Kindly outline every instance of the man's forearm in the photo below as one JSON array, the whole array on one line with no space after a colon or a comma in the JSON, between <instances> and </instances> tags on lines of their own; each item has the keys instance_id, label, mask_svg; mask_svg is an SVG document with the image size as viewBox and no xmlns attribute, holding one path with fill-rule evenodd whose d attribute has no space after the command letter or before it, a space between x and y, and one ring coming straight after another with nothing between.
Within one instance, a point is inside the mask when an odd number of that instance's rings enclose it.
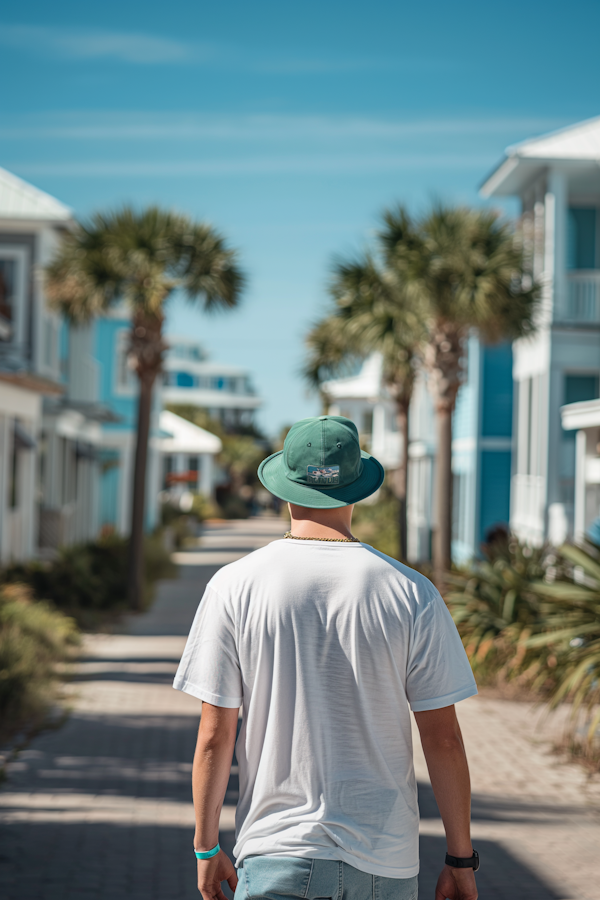
<instances>
[{"instance_id":1,"label":"man's forearm","mask_svg":"<svg viewBox=\"0 0 600 900\"><path fill-rule=\"evenodd\" d=\"M435 726L432 725L434 718L433 714L423 713L415 714L421 734L421 740L432 786L446 833L448 854L459 857L472 856L470 828L471 791L468 765L460 729L452 706L444 710L437 711Z\"/></svg>"},{"instance_id":2,"label":"man's forearm","mask_svg":"<svg viewBox=\"0 0 600 900\"><path fill-rule=\"evenodd\" d=\"M219 822L221 810L229 778L234 746L238 714L237 710L221 709L204 703L193 765L192 783L196 825L194 845L197 850L208 850L215 846L218 840Z\"/></svg>"},{"instance_id":3,"label":"man's forearm","mask_svg":"<svg viewBox=\"0 0 600 900\"><path fill-rule=\"evenodd\" d=\"M460 739L453 739L438 745L424 747L425 754L432 786L446 833L448 854L458 857L470 857L472 853L470 833L470 811L471 801L469 772L464 748Z\"/></svg>"}]
</instances>

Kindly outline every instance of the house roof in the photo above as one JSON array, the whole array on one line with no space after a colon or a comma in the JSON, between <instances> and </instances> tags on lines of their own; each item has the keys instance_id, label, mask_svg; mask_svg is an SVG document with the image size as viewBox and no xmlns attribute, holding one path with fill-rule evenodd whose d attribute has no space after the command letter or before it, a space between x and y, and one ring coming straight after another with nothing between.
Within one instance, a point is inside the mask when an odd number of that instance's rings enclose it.
<instances>
[{"instance_id":1,"label":"house roof","mask_svg":"<svg viewBox=\"0 0 600 900\"><path fill-rule=\"evenodd\" d=\"M4 169L0 168L0 218L66 222L73 218L73 211L50 195L31 185Z\"/></svg>"},{"instance_id":2,"label":"house roof","mask_svg":"<svg viewBox=\"0 0 600 900\"><path fill-rule=\"evenodd\" d=\"M483 196L506 196L519 193L521 188L536 175L537 171L547 166L549 162L565 163L576 169L591 168L596 171L600 160L600 116L559 130L509 146L505 152L505 157L487 178L480 189Z\"/></svg>"},{"instance_id":3,"label":"house roof","mask_svg":"<svg viewBox=\"0 0 600 900\"><path fill-rule=\"evenodd\" d=\"M334 379L323 383L321 387L324 393L331 399L375 399L381 394L382 358L379 353L374 353L365 360L358 375L346 378Z\"/></svg>"},{"instance_id":4,"label":"house roof","mask_svg":"<svg viewBox=\"0 0 600 900\"><path fill-rule=\"evenodd\" d=\"M576 402L560 407L562 426L565 430L577 430L589 427L595 427L600 426L600 399L592 399L594 400Z\"/></svg>"},{"instance_id":5,"label":"house roof","mask_svg":"<svg viewBox=\"0 0 600 900\"><path fill-rule=\"evenodd\" d=\"M169 411L165 410L160 413L160 431L170 436L158 438L159 447L162 453L217 454L222 450L222 442L217 436Z\"/></svg>"}]
</instances>

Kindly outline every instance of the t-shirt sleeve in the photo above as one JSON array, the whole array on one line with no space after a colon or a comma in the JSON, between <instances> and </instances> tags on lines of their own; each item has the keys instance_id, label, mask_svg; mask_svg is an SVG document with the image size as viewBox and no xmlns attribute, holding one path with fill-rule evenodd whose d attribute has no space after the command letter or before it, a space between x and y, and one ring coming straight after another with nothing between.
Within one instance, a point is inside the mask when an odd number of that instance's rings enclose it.
<instances>
[{"instance_id":1,"label":"t-shirt sleeve","mask_svg":"<svg viewBox=\"0 0 600 900\"><path fill-rule=\"evenodd\" d=\"M237 708L242 704L242 682L239 659L236 646L234 621L230 603L216 592L209 584L198 608L174 682L174 688L190 694L215 706Z\"/></svg>"},{"instance_id":2,"label":"t-shirt sleeve","mask_svg":"<svg viewBox=\"0 0 600 900\"><path fill-rule=\"evenodd\" d=\"M434 587L430 586L424 605L419 611L414 622L407 671L407 696L412 710L416 712L444 708L478 693L470 664L453 620L440 594Z\"/></svg>"}]
</instances>

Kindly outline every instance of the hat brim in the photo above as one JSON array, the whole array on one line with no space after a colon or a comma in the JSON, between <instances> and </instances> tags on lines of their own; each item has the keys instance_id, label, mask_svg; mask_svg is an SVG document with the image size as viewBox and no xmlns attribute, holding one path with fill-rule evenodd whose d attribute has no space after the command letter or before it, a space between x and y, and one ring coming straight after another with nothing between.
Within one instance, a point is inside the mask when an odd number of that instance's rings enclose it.
<instances>
[{"instance_id":1,"label":"hat brim","mask_svg":"<svg viewBox=\"0 0 600 900\"><path fill-rule=\"evenodd\" d=\"M385 472L381 464L367 452L360 451L363 463L361 475L349 485L330 488L301 484L290 480L285 475L282 450L265 459L258 468L258 476L264 487L277 497L292 504L309 508L337 508L353 504L373 494L383 483Z\"/></svg>"}]
</instances>

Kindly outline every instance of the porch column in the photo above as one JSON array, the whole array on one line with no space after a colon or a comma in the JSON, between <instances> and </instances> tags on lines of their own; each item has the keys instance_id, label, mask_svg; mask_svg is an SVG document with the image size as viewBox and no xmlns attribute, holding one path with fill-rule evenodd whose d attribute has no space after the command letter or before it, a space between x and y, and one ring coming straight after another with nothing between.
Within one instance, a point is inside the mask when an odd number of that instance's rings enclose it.
<instances>
[{"instance_id":1,"label":"porch column","mask_svg":"<svg viewBox=\"0 0 600 900\"><path fill-rule=\"evenodd\" d=\"M205 497L209 499L214 496L212 469L213 471L213 456L208 453L204 453L199 456L199 492Z\"/></svg>"},{"instance_id":2,"label":"porch column","mask_svg":"<svg viewBox=\"0 0 600 900\"><path fill-rule=\"evenodd\" d=\"M545 225L545 274L550 283L551 318L555 320L561 317L561 312L566 311L567 298L566 269L567 234L567 207L568 201L566 176L562 171L552 168L549 173L547 191L545 197L546 220Z\"/></svg>"},{"instance_id":3,"label":"porch column","mask_svg":"<svg viewBox=\"0 0 600 900\"><path fill-rule=\"evenodd\" d=\"M584 538L586 523L586 463L587 435L585 430L579 429L576 434L575 473L574 512L574 537L577 542Z\"/></svg>"}]
</instances>

